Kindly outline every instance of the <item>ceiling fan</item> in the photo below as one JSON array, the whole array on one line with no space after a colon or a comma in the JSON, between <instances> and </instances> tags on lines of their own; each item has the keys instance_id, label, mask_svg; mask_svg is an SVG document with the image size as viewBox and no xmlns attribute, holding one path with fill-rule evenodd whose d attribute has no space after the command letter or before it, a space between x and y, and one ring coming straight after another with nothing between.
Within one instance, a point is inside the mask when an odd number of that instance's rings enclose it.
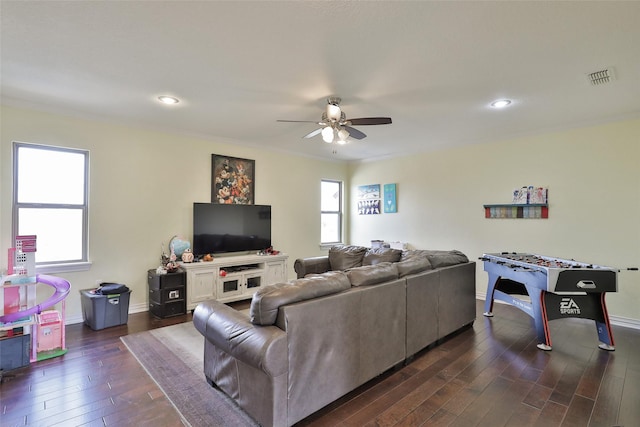
<instances>
[{"instance_id":1,"label":"ceiling fan","mask_svg":"<svg viewBox=\"0 0 640 427\"><path fill-rule=\"evenodd\" d=\"M327 99L327 104L326 111L322 113L321 121L288 120L276 120L280 122L315 123L321 126L321 127L303 136L303 138L311 138L321 133L324 141L328 143L336 142L344 145L349 137L360 140L366 137L367 135L351 126L375 125L392 124L391 118L385 117L374 117L347 119L345 114L340 107L341 98L332 96Z\"/></svg>"}]
</instances>

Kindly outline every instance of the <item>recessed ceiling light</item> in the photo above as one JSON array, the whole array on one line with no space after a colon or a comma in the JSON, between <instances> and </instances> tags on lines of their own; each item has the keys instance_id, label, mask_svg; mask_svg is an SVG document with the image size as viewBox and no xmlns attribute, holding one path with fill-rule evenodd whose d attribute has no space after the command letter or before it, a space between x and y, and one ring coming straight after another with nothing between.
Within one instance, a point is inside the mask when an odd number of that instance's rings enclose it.
<instances>
[{"instance_id":1,"label":"recessed ceiling light","mask_svg":"<svg viewBox=\"0 0 640 427\"><path fill-rule=\"evenodd\" d=\"M177 98L169 96L159 96L158 99L161 102L165 104L176 104L180 102Z\"/></svg>"},{"instance_id":2,"label":"recessed ceiling light","mask_svg":"<svg viewBox=\"0 0 640 427\"><path fill-rule=\"evenodd\" d=\"M511 104L512 102L511 100L505 99L500 99L502 100L497 100L491 103L490 106L494 108L503 108Z\"/></svg>"}]
</instances>

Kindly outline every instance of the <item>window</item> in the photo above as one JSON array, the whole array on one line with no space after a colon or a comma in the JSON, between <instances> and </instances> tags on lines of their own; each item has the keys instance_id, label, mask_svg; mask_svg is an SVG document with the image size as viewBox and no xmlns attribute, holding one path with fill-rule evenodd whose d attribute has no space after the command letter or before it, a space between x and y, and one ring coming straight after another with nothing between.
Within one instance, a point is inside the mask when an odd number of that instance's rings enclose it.
<instances>
[{"instance_id":1,"label":"window","mask_svg":"<svg viewBox=\"0 0 640 427\"><path fill-rule=\"evenodd\" d=\"M37 235L36 266L59 264L86 263L88 259L87 241L88 205L88 151L16 142L14 144L13 232L14 240L16 235Z\"/></svg>"},{"instance_id":2,"label":"window","mask_svg":"<svg viewBox=\"0 0 640 427\"><path fill-rule=\"evenodd\" d=\"M342 182L326 180L321 180L321 244L341 243L342 239Z\"/></svg>"}]
</instances>

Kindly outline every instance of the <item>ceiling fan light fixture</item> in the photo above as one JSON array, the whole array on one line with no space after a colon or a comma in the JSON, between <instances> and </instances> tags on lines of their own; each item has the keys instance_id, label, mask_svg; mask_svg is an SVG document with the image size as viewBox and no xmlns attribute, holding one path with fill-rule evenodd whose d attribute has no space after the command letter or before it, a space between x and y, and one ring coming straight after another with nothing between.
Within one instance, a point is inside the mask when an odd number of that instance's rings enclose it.
<instances>
[{"instance_id":1,"label":"ceiling fan light fixture","mask_svg":"<svg viewBox=\"0 0 640 427\"><path fill-rule=\"evenodd\" d=\"M332 127L328 126L321 131L323 140L324 141L328 143L332 143L334 139L334 132Z\"/></svg>"},{"instance_id":2,"label":"ceiling fan light fixture","mask_svg":"<svg viewBox=\"0 0 640 427\"><path fill-rule=\"evenodd\" d=\"M302 137L307 139L314 137L320 134L324 142L329 143L334 143L342 145L349 143L351 139L360 140L368 136L352 126L379 125L384 125L393 123L390 117L370 117L352 118L348 119L344 111L340 109L341 98L334 96L327 97L327 104L325 109L322 113L320 121L302 120L276 120L279 122L294 122L313 123L320 126L311 132Z\"/></svg>"},{"instance_id":3,"label":"ceiling fan light fixture","mask_svg":"<svg viewBox=\"0 0 640 427\"><path fill-rule=\"evenodd\" d=\"M338 131L338 143L343 144L344 144L348 141L346 141L350 134L349 133L346 129L343 128Z\"/></svg>"}]
</instances>

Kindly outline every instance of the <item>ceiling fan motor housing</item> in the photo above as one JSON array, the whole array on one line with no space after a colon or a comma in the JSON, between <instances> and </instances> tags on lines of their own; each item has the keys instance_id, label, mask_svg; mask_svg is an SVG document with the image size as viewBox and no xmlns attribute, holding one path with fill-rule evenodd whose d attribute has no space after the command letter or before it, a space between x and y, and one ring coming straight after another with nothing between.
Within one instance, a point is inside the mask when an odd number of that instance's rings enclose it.
<instances>
[{"instance_id":1,"label":"ceiling fan motor housing","mask_svg":"<svg viewBox=\"0 0 640 427\"><path fill-rule=\"evenodd\" d=\"M344 115L339 106L341 99L337 97L329 97L327 100L328 102L326 110L326 116L333 122L341 120Z\"/></svg>"},{"instance_id":2,"label":"ceiling fan motor housing","mask_svg":"<svg viewBox=\"0 0 640 427\"><path fill-rule=\"evenodd\" d=\"M331 126L332 124L339 125L343 125L347 123L345 113L341 111L340 114L340 119L334 119L329 117L327 113L328 112L323 112L321 120L321 121L317 123L324 126Z\"/></svg>"},{"instance_id":3,"label":"ceiling fan motor housing","mask_svg":"<svg viewBox=\"0 0 640 427\"><path fill-rule=\"evenodd\" d=\"M332 96L327 99L328 104L338 106L341 102L341 98L336 96Z\"/></svg>"}]
</instances>

